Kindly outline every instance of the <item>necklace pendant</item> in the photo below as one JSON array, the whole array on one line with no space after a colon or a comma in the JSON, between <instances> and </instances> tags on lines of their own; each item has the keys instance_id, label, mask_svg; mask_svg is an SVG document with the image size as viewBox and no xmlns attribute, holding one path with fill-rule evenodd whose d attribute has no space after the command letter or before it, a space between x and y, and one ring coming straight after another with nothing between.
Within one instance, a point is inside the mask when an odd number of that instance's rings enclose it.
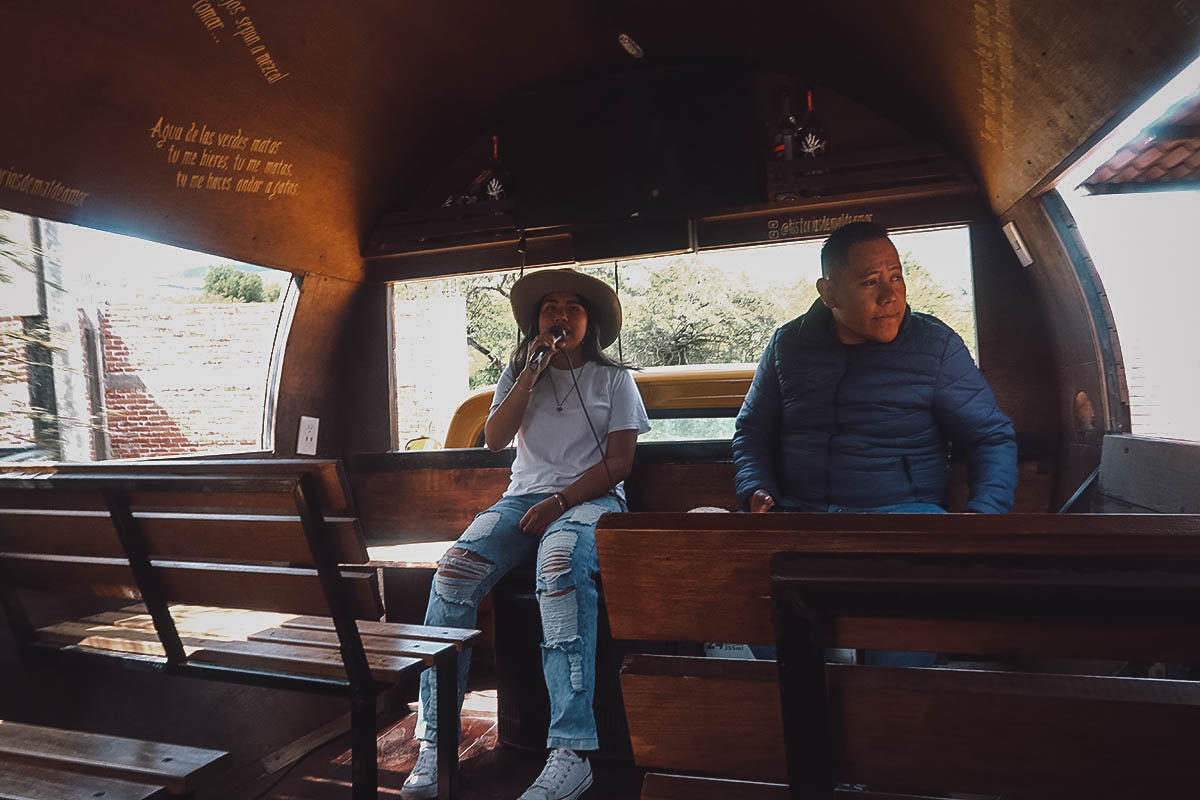
<instances>
[{"instance_id":1,"label":"necklace pendant","mask_svg":"<svg viewBox=\"0 0 1200 800\"><path fill-rule=\"evenodd\" d=\"M562 405L557 405L556 408L557 412L561 413L563 410L563 409Z\"/></svg>"}]
</instances>

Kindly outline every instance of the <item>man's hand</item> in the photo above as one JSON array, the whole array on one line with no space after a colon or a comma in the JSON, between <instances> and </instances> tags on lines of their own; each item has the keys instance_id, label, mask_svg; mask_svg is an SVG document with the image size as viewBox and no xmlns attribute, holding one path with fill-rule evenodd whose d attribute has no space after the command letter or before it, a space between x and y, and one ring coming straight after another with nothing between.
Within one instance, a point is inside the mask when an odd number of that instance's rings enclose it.
<instances>
[{"instance_id":1,"label":"man's hand","mask_svg":"<svg viewBox=\"0 0 1200 800\"><path fill-rule=\"evenodd\" d=\"M532 536L540 536L552 522L564 513L558 499L552 496L536 504L529 509L522 518L519 524L522 531Z\"/></svg>"},{"instance_id":2,"label":"man's hand","mask_svg":"<svg viewBox=\"0 0 1200 800\"><path fill-rule=\"evenodd\" d=\"M754 492L750 499L750 513L759 513L771 511L775 505L774 499L765 490L759 489Z\"/></svg>"}]
</instances>

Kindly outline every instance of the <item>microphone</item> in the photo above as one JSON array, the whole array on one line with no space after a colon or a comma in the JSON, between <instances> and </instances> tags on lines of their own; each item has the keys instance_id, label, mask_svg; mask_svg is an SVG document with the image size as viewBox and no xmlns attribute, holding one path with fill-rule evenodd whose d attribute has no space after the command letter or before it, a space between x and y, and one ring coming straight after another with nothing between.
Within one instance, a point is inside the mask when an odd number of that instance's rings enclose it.
<instances>
[{"instance_id":1,"label":"microphone","mask_svg":"<svg viewBox=\"0 0 1200 800\"><path fill-rule=\"evenodd\" d=\"M530 364L536 369L540 369L541 361L547 354L551 352L553 346L557 346L565 337L565 332L560 326L553 326L546 331L551 334L553 341L551 347L543 346L538 348L534 353L530 360Z\"/></svg>"}]
</instances>

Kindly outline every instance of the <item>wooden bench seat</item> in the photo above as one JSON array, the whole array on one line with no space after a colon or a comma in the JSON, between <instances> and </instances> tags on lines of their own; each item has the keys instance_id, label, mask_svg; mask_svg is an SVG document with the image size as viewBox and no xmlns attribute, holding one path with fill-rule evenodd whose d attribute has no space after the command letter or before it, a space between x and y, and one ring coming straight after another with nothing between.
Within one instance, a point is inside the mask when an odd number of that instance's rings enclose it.
<instances>
[{"instance_id":1,"label":"wooden bench seat","mask_svg":"<svg viewBox=\"0 0 1200 800\"><path fill-rule=\"evenodd\" d=\"M458 651L471 645L478 632L381 623L382 609L376 571L366 566L367 553L351 502L333 495L340 481L322 483L305 471L253 474L237 462L232 474L207 474L193 463L158 474L156 465L130 470L76 468L0 479L0 560L2 597L17 639L33 650L122 658L173 674L350 696L355 797L375 797L375 695L381 686L413 685L426 667L437 670L439 691L453 697ZM33 625L25 615L16 589L84 590L95 596L141 599L140 608L98 609L81 617ZM456 750L448 736L441 792L447 798L452 793ZM456 728L455 702L445 702L442 707L447 729ZM341 513L327 515L316 498L329 495Z\"/></svg>"},{"instance_id":2,"label":"wooden bench seat","mask_svg":"<svg viewBox=\"0 0 1200 800\"><path fill-rule=\"evenodd\" d=\"M1130 748L1146 769L1163 767L1153 783L1160 792L1190 766L1181 752L1200 730L1200 684L1146 682L1127 689L1100 677L979 673L997 700L968 736L960 725L942 739L931 736L929 725L960 715L977 687L939 685L953 671L826 665L824 648L865 648L993 654L1015 653L1096 658L1122 657L1200 663L1194 596L1200 572L1200 517L1158 515L985 515L675 514L606 514L597 525L597 543L613 637L635 640L775 644L771 602L771 557L778 551L795 551L795 559L882 558L884 566L845 579L838 587L875 603L837 606L817 626L823 638L808 650L807 671L794 679L829 698L829 707L789 710L778 681L787 660L771 661L631 655L622 666L621 687L638 765L684 774L647 774L642 797L832 797L839 781L908 792L989 791L985 782L923 784L914 777L989 766L1032 777L1006 797L1081 796L1061 777L1050 796L1031 791L1042 767L971 748L1009 740L994 733L1052 695L1075 717L1035 715L1010 738L1072 747L1081 754L1094 744L1115 764L1126 757L1113 743L1150 723L1158 727L1145 747ZM962 599L980 591L976 572L967 567L933 585L950 593L932 620L921 600L891 574L898 560L959 558L1017 562L1034 557L1058 560L1058 582L1034 591L1016 580L1001 604L1009 614L983 626ZM1058 591L1129 588L1115 605L1075 604L1068 613L1047 614ZM819 784L798 785L788 757L820 758L820 743L838 755ZM1071 568L1092 559L1125 566L1124 576L1097 585ZM822 595L807 587L794 609L801 618L821 614ZM1112 796L1117 784L1130 796L1142 796L1129 785L1088 780L1089 797ZM786 719L807 721L807 735L785 737ZM1078 745L1056 743L1068 718ZM1110 708L1100 702L1110 687L1127 695ZM1093 723L1110 725L1108 738L1087 733ZM847 798L887 797L887 793L853 791ZM897 772L881 772L880 759ZM1063 763L1063 775L1080 765Z\"/></svg>"},{"instance_id":3,"label":"wooden bench seat","mask_svg":"<svg viewBox=\"0 0 1200 800\"><path fill-rule=\"evenodd\" d=\"M188 662L194 664L215 664L269 672L276 671L322 678L339 678L345 675L345 668L336 639L330 644L280 640L272 635L278 632L285 633L284 629L265 629L252 635L249 640L215 639L183 636L179 639ZM35 629L37 640L44 643L166 658L166 649L154 631L134 630L79 620L60 623ZM431 648L419 658L388 650L372 649L364 636L363 645L371 677L381 683L395 683L404 679L418 663L433 667L435 655L452 646ZM388 640L399 643L403 648L403 640Z\"/></svg>"},{"instance_id":4,"label":"wooden bench seat","mask_svg":"<svg viewBox=\"0 0 1200 800\"><path fill-rule=\"evenodd\" d=\"M0 776L0 796L8 800L95 800L100 797L106 800L144 800L167 797L167 790L162 786L66 772L59 769L20 764L8 766L0 764L4 768Z\"/></svg>"},{"instance_id":5,"label":"wooden bench seat","mask_svg":"<svg viewBox=\"0 0 1200 800\"><path fill-rule=\"evenodd\" d=\"M445 643L460 651L470 646L480 635L478 631L445 627L391 623L360 622L358 626L361 633L382 637L400 637L408 639ZM333 630L332 622L325 618L301 616L287 619L281 625L286 628L303 628L315 630Z\"/></svg>"},{"instance_id":6,"label":"wooden bench seat","mask_svg":"<svg viewBox=\"0 0 1200 800\"><path fill-rule=\"evenodd\" d=\"M340 645L332 620L326 618L190 606L170 606L185 651L190 661L236 665L254 669L278 669L281 661L290 660L289 669L320 677L338 676L345 673L338 650ZM460 651L475 641L476 632L459 629L360 621L358 627L373 677L380 682L399 682L416 659L433 668L452 651ZM104 612L35 629L40 641L62 645L94 648L162 657L166 652L154 629L153 619L141 605L114 612ZM187 615L185 622L178 622L181 613Z\"/></svg>"},{"instance_id":7,"label":"wooden bench seat","mask_svg":"<svg viewBox=\"0 0 1200 800\"><path fill-rule=\"evenodd\" d=\"M0 719L0 796L7 798L29 798L33 800L64 800L68 798L144 798L190 794L227 765L230 756L227 752L32 725Z\"/></svg>"}]
</instances>

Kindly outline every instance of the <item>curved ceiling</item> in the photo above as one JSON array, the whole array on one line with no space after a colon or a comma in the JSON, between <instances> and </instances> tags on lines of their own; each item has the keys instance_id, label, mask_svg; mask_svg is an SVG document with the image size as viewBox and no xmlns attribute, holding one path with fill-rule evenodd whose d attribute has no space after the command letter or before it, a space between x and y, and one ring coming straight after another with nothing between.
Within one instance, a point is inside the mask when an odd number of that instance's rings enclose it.
<instances>
[{"instance_id":1,"label":"curved ceiling","mask_svg":"<svg viewBox=\"0 0 1200 800\"><path fill-rule=\"evenodd\" d=\"M479 137L511 92L567 76L626 71L672 62L725 61L792 75L836 89L920 135L940 140L976 171L995 211L1005 211L1112 120L1195 55L1200 39L1195 0L1039 0L780 2L749 0L736 4L567 0L526 0L520 3L446 2L441 3L206 0L184 3L102 3L67 0L50 5L7 3L0 66L5 84L0 132L0 208L126 233L283 269L358 280L362 275L361 244L382 213L410 202L440 170ZM637 63L617 43L621 31L635 38L647 55Z\"/></svg>"}]
</instances>

